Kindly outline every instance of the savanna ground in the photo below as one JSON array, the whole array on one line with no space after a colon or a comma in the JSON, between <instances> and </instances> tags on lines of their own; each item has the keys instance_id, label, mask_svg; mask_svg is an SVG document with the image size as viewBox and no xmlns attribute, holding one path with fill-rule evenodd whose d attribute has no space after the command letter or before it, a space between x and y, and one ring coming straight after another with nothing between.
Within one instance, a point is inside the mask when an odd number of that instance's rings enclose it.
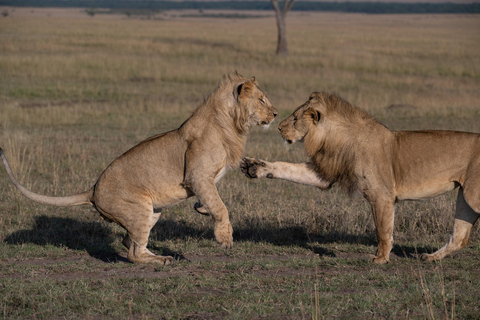
<instances>
[{"instance_id":1,"label":"savanna ground","mask_svg":"<svg viewBox=\"0 0 480 320\"><path fill-rule=\"evenodd\" d=\"M178 127L201 100L213 90L224 74L237 69L245 77L255 76L283 119L313 91L334 91L371 113L391 129L447 129L480 132L480 16L467 15L384 15L291 13L288 18L289 57L275 57L276 33L274 18L220 19L181 17L182 13L162 13L149 19L116 15L88 15L81 9L16 9L0 19L0 143L20 181L37 192L52 195L66 195L85 190L94 184L101 171L121 153L149 136ZM129 264L121 240L125 230L103 221L91 207L53 208L31 202L14 190L3 169L0 169L0 315L4 318L260 319L381 318L480 318L480 231L476 225L469 246L453 257L438 263L425 263L414 259L417 253L433 251L446 242L452 230L456 191L425 202L403 202L396 206L395 247L388 265L374 265L369 261L376 248L373 223L368 203L360 197L348 198L336 188L326 192L278 181L248 180L238 171L230 172L219 184L219 191L229 211L234 229L235 248L224 252L214 241L212 221L193 210L194 198L166 210L151 234L150 249L156 253L174 255L175 263L165 267ZM302 144L286 147L281 141L275 122L269 130L253 129L245 154L270 160L305 161Z\"/></svg>"}]
</instances>

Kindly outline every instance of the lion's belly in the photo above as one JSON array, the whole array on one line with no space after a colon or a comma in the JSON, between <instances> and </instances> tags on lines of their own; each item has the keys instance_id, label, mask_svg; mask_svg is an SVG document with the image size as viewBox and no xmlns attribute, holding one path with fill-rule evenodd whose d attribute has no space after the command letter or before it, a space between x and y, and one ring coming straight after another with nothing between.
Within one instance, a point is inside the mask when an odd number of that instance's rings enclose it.
<instances>
[{"instance_id":1,"label":"lion's belly","mask_svg":"<svg viewBox=\"0 0 480 320\"><path fill-rule=\"evenodd\" d=\"M193 195L193 194L183 187L183 186L179 185L177 186L173 186L167 189L159 190L151 195L153 206L155 208L163 208L172 206L179 203Z\"/></svg>"},{"instance_id":2,"label":"lion's belly","mask_svg":"<svg viewBox=\"0 0 480 320\"><path fill-rule=\"evenodd\" d=\"M454 189L457 185L453 182L449 182L427 181L429 182L416 185L410 186L397 187L396 194L398 200L422 200L437 196Z\"/></svg>"}]
</instances>

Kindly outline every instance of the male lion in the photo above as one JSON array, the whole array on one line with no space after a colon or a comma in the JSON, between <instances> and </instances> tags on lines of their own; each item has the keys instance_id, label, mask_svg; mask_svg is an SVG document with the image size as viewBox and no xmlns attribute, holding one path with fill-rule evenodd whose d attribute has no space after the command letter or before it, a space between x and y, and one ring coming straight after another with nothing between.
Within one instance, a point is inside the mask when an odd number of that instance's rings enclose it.
<instances>
[{"instance_id":1,"label":"male lion","mask_svg":"<svg viewBox=\"0 0 480 320\"><path fill-rule=\"evenodd\" d=\"M247 134L252 125L268 126L276 116L277 112L260 88L254 78L248 80L236 73L224 77L218 86L179 128L144 140L113 161L105 170L91 189L80 194L64 197L51 197L37 194L28 190L16 180L1 149L0 153L11 181L29 199L48 205L65 206L92 204L104 219L116 222L127 230L123 243L129 250L128 259L133 262L155 262L168 265L173 257L155 255L146 248L150 231L160 217L161 208L173 205L194 195L199 199L196 209L202 213L210 213L215 223L214 233L217 241L225 248L233 247L232 229L227 210L218 193L215 184L224 175L227 170L238 166L245 148Z\"/></svg>"},{"instance_id":2,"label":"male lion","mask_svg":"<svg viewBox=\"0 0 480 320\"><path fill-rule=\"evenodd\" d=\"M389 261L389 254L392 248L394 221L394 205L397 201L409 199L414 200L424 199L436 196L459 187L453 233L445 246L431 254L422 254L421 259L430 261L439 260L466 246L473 226L480 214L480 134L448 131L391 131L364 112L336 95L332 94L314 92L306 102L295 110L291 115L280 123L279 129L284 140L289 144L302 140L310 162L298 164L275 162L245 158L241 165L242 171L250 178L264 177L282 179L326 189L336 182L350 193L358 189L371 204L379 243L374 262L385 263Z\"/></svg>"}]
</instances>

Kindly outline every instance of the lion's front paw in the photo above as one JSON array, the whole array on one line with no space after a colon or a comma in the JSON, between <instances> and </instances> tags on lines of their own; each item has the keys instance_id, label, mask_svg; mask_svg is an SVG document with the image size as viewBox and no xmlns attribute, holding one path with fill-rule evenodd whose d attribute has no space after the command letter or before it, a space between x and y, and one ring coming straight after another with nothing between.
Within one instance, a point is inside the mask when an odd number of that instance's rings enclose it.
<instances>
[{"instance_id":1,"label":"lion's front paw","mask_svg":"<svg viewBox=\"0 0 480 320\"><path fill-rule=\"evenodd\" d=\"M233 229L230 223L229 222L222 225L215 226L214 234L215 234L216 241L220 244L222 248L227 249L231 249L233 246Z\"/></svg>"},{"instance_id":2,"label":"lion's front paw","mask_svg":"<svg viewBox=\"0 0 480 320\"><path fill-rule=\"evenodd\" d=\"M389 263L389 259L386 257L378 257L374 256L372 260L374 263L379 264L384 264Z\"/></svg>"},{"instance_id":3,"label":"lion's front paw","mask_svg":"<svg viewBox=\"0 0 480 320\"><path fill-rule=\"evenodd\" d=\"M266 169L266 163L260 160L255 159L247 157L246 157L242 159L240 166L241 170L247 177L252 178L259 178L266 177L268 173Z\"/></svg>"}]
</instances>

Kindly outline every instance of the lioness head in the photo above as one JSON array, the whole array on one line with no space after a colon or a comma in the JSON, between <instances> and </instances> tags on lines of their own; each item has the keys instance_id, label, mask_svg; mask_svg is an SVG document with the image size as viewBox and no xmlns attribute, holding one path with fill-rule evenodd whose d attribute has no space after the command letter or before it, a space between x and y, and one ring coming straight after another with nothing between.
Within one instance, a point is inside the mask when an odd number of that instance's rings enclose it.
<instances>
[{"instance_id":1,"label":"lioness head","mask_svg":"<svg viewBox=\"0 0 480 320\"><path fill-rule=\"evenodd\" d=\"M296 109L292 114L280 123L279 127L283 140L289 144L299 141L303 142L308 133L312 131L321 120L322 109L323 105L320 101L320 93L315 92L310 95L309 100Z\"/></svg>"},{"instance_id":2,"label":"lioness head","mask_svg":"<svg viewBox=\"0 0 480 320\"><path fill-rule=\"evenodd\" d=\"M260 88L259 88L254 76L251 79L239 85L234 89L234 95L240 106L242 113L242 118L247 122L254 125L258 125L264 127L268 127L274 119L278 113L264 93Z\"/></svg>"}]
</instances>

